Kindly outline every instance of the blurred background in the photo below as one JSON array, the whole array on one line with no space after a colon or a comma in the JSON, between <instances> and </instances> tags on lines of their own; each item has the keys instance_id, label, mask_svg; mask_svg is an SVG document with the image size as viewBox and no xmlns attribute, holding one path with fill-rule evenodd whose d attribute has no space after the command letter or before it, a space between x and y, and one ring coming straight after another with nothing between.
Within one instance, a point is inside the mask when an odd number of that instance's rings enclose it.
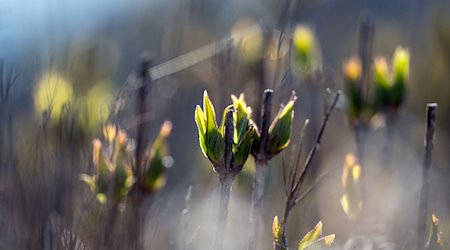
<instances>
[{"instance_id":1,"label":"blurred background","mask_svg":"<svg viewBox=\"0 0 450 250\"><path fill-rule=\"evenodd\" d=\"M92 173L92 140L102 135L102 125L114 114L114 121L132 137L137 125L135 111L136 91L126 91L134 78L142 52L150 53L153 67L231 35L235 41L219 50L218 44L213 44L212 55L200 60L204 52L185 57L189 65L178 70L174 63L165 66L173 71L151 82L147 135L154 139L164 119L174 123L168 146L175 163L167 171L167 184L153 196L141 218L145 226L143 237L145 249L183 249L181 237L188 237L188 249L212 249L216 221L218 177L200 150L194 116L195 105L201 105L203 90L207 89L218 114L231 102L230 95L244 93L248 105L257 108L262 88L275 88L274 113L282 103L287 102L293 89L299 98L296 104L291 145L284 154L285 159L293 158L292 145L296 145L304 119L311 118L303 146L304 158L315 140L327 102L326 88L345 90L341 63L358 53L361 20L368 16L374 23L373 55L384 55L390 60L397 46L408 48L412 57L406 102L399 111L390 145L392 160L390 166L381 166L379 148L385 143L383 121L374 127L369 140L364 168L371 183L368 219L356 227L345 214L339 201L343 193L341 178L345 155L355 151L354 135L346 115L344 97L333 114L307 183L312 183L320 173L327 171L328 175L295 210L287 225L289 244L294 246L319 220L323 220L325 233L336 233L335 249L343 249L357 240L372 241L380 246L368 249L410 249L415 237L422 169L426 102L438 102L436 143L433 158L429 210L440 218L444 249L450 249L450 150L450 2L443 0L363 0L293 0L286 9L286 1L258 0L107 0L0 0L0 56L1 62L0 145L0 221L4 228L0 232L0 249L55 249L52 242L63 234L71 234L86 248L93 239L101 210L86 185L79 180L80 173ZM251 156L233 186L225 244L226 249L246 249L252 179L254 164ZM317 72L306 76L291 66L289 45L282 43L277 51L276 37L284 27L294 28L298 24L307 25L314 31L317 43ZM264 197L259 249L272 249L272 218L283 213L285 201L281 171L282 161L280 156L272 160ZM192 186L187 215L181 216L186 206L185 196ZM53 92L52 109L49 113L48 88ZM264 70L261 75L260 58L264 58Z\"/></svg>"}]
</instances>

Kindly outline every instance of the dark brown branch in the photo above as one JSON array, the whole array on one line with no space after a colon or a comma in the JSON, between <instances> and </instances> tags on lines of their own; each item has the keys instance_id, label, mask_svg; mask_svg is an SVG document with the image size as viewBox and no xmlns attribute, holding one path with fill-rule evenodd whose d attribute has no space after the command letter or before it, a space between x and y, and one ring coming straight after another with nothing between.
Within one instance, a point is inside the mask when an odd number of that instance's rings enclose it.
<instances>
[{"instance_id":1,"label":"dark brown branch","mask_svg":"<svg viewBox=\"0 0 450 250\"><path fill-rule=\"evenodd\" d=\"M261 114L261 121L260 128L261 136L258 155L258 160L262 160L262 158L266 158L265 155L265 151L268 138L269 130L271 119L271 114L273 95L273 90L269 89L268 89L264 91L264 95Z\"/></svg>"},{"instance_id":2,"label":"dark brown branch","mask_svg":"<svg viewBox=\"0 0 450 250\"><path fill-rule=\"evenodd\" d=\"M417 242L416 249L423 249L425 246L425 241L427 228L428 214L428 206L430 183L430 179L431 163L433 147L434 148L436 119L437 103L428 103L427 106L427 119L426 132L424 144L425 150L423 163L422 184L420 200L419 208L419 212L417 234Z\"/></svg>"},{"instance_id":3,"label":"dark brown branch","mask_svg":"<svg viewBox=\"0 0 450 250\"><path fill-rule=\"evenodd\" d=\"M148 122L141 122L143 115L149 113L148 100L148 96L152 79L149 73L148 69L151 66L152 62L148 55L143 55L141 60L142 60L138 69L138 80L144 85L140 89L138 93L138 97L136 109L136 116L138 120L138 127L136 133L136 161L135 172L139 177L141 174L141 167L143 163L143 160L145 149L148 143L148 136L145 134L148 129Z\"/></svg>"},{"instance_id":4,"label":"dark brown branch","mask_svg":"<svg viewBox=\"0 0 450 250\"><path fill-rule=\"evenodd\" d=\"M360 89L360 92L365 99L368 97L370 88L369 83L371 60L372 62L372 48L373 40L374 26L373 22L370 17L366 16L361 20L360 32L359 51L359 55L362 64L361 81L359 85Z\"/></svg>"},{"instance_id":5,"label":"dark brown branch","mask_svg":"<svg viewBox=\"0 0 450 250\"><path fill-rule=\"evenodd\" d=\"M236 174L234 173L232 168L233 162L233 157L232 148L234 135L234 131L233 114L235 110L231 109L227 111L225 119L225 147L224 166L218 167L219 171L220 185L220 196L218 216L218 220L215 237L215 250L222 250L226 233L226 226L228 211L229 202L230 198L232 182Z\"/></svg>"}]
</instances>

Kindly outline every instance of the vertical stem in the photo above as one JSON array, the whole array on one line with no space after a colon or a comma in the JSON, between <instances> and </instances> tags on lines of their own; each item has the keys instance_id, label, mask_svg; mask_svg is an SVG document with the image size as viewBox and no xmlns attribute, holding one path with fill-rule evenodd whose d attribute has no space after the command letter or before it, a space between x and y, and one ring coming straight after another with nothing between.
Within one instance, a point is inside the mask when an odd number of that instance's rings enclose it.
<instances>
[{"instance_id":1,"label":"vertical stem","mask_svg":"<svg viewBox=\"0 0 450 250\"><path fill-rule=\"evenodd\" d=\"M373 22L371 18L367 16L363 16L361 23L360 29L359 46L359 55L362 65L361 79L358 85L359 87L359 92L363 100L367 100L369 96L370 85L369 84L370 74L370 70L372 58L372 46L373 42L374 26ZM360 163L363 169L366 165L364 155L365 155L368 131L368 127L365 121L360 121L354 126L355 134L355 139L357 151L357 156ZM364 203L366 198L367 180L363 175L361 179L362 186L361 191Z\"/></svg>"},{"instance_id":2,"label":"vertical stem","mask_svg":"<svg viewBox=\"0 0 450 250\"><path fill-rule=\"evenodd\" d=\"M256 155L255 166L256 170L253 182L252 199L251 204L250 221L248 241L248 249L251 250L257 249L257 240L260 210L261 205L261 201L264 191L264 181L268 168L268 161L265 150L268 138L268 132L270 124L271 116L271 111L273 96L273 91L269 89L265 90L263 100L261 114L261 124L260 122L261 132L260 143L257 156Z\"/></svg>"},{"instance_id":3,"label":"vertical stem","mask_svg":"<svg viewBox=\"0 0 450 250\"><path fill-rule=\"evenodd\" d=\"M428 214L428 205L430 184L430 180L431 160L435 137L436 113L437 107L437 103L428 103L427 106L427 122L425 139L424 144L425 149L423 165L422 182L422 186L420 198L418 223L416 249L419 250L423 249L425 246L425 241L427 228Z\"/></svg>"},{"instance_id":4,"label":"vertical stem","mask_svg":"<svg viewBox=\"0 0 450 250\"><path fill-rule=\"evenodd\" d=\"M138 93L138 99L136 105L136 118L138 122L138 125L136 133L136 156L135 154L136 163L134 171L135 176L139 182L142 175L142 167L145 153L145 149L148 143L148 136L146 132L149 126L148 121L143 120L149 111L148 100L149 90L150 92L152 78L149 72L152 62L148 55L143 55L137 73L138 79L142 85ZM131 217L131 226L129 236L129 245L135 249L142 249L141 242L141 228L140 213L144 198L143 193L136 184L130 193L132 214Z\"/></svg>"},{"instance_id":5,"label":"vertical stem","mask_svg":"<svg viewBox=\"0 0 450 250\"><path fill-rule=\"evenodd\" d=\"M249 242L248 249L250 250L254 249L258 249L257 242L258 244L258 232L260 219L261 205L263 195L265 186L265 177L269 167L268 161L261 160L257 160L255 163L256 170L253 182L252 201L251 206L250 219Z\"/></svg>"},{"instance_id":6,"label":"vertical stem","mask_svg":"<svg viewBox=\"0 0 450 250\"><path fill-rule=\"evenodd\" d=\"M104 227L101 233L101 245L100 249L104 250L108 250L111 249L112 243L113 243L111 239L113 239L112 234L115 222L118 212L118 202L114 200L113 202L107 201L108 206L107 209L106 221L105 222Z\"/></svg>"},{"instance_id":7,"label":"vertical stem","mask_svg":"<svg viewBox=\"0 0 450 250\"><path fill-rule=\"evenodd\" d=\"M149 69L152 63L148 56L144 55L138 69L138 79L142 85L138 93L138 99L136 105L136 118L138 121L138 127L136 133L136 174L141 175L141 167L143 159L144 153L148 138L145 133L147 130L148 122L144 121L143 117L149 112L148 101L148 94L150 89L151 81L151 77L149 73Z\"/></svg>"},{"instance_id":8,"label":"vertical stem","mask_svg":"<svg viewBox=\"0 0 450 250\"><path fill-rule=\"evenodd\" d=\"M234 134L234 129L233 116L234 110L230 109L226 114L225 121L225 133L224 137L225 141L225 148L224 165L218 167L219 171L220 185L220 197L217 227L215 237L215 250L222 250L224 241L226 234L226 226L231 189L233 180L236 174L233 169L233 155L232 150Z\"/></svg>"},{"instance_id":9,"label":"vertical stem","mask_svg":"<svg viewBox=\"0 0 450 250\"><path fill-rule=\"evenodd\" d=\"M218 220L215 237L215 243L214 250L222 250L223 248L224 241L226 234L226 225L228 213L228 209L230 197L233 178L232 177L228 177L220 180L220 198L218 216Z\"/></svg>"},{"instance_id":10,"label":"vertical stem","mask_svg":"<svg viewBox=\"0 0 450 250\"><path fill-rule=\"evenodd\" d=\"M395 114L389 113L387 115L385 132L385 136L382 148L382 155L381 153L382 161L382 167L386 170L391 170L393 143L394 145L395 127L396 122L395 118Z\"/></svg>"},{"instance_id":11,"label":"vertical stem","mask_svg":"<svg viewBox=\"0 0 450 250\"><path fill-rule=\"evenodd\" d=\"M372 58L372 45L374 29L374 25L372 20L368 16L364 16L361 22L360 31L359 51L359 55L362 65L362 72L361 83L359 84L360 92L364 98L364 100L368 98L370 86L369 85L370 69Z\"/></svg>"}]
</instances>

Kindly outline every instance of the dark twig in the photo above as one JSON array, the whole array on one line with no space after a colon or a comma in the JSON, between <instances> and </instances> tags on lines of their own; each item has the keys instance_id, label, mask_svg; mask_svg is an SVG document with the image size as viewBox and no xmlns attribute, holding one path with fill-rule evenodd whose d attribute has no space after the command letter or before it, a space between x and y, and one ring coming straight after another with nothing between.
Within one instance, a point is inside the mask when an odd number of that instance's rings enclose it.
<instances>
[{"instance_id":1,"label":"dark twig","mask_svg":"<svg viewBox=\"0 0 450 250\"><path fill-rule=\"evenodd\" d=\"M226 233L226 225L228 213L228 209L231 191L232 183L236 174L233 170L233 155L232 150L234 134L234 130L233 115L234 110L232 109L227 111L225 119L225 160L224 162L225 166L221 168L222 173L219 173L220 189L220 200L219 205L218 220L215 237L215 250L222 250L225 237Z\"/></svg>"},{"instance_id":2,"label":"dark twig","mask_svg":"<svg viewBox=\"0 0 450 250\"><path fill-rule=\"evenodd\" d=\"M424 144L425 149L423 165L422 181L422 185L420 198L419 211L418 223L417 234L416 250L422 250L425 246L425 241L427 228L428 214L428 206L430 183L430 177L431 165L432 153L435 140L436 113L437 109L437 103L428 103L427 106L427 119L426 132Z\"/></svg>"},{"instance_id":3,"label":"dark twig","mask_svg":"<svg viewBox=\"0 0 450 250\"><path fill-rule=\"evenodd\" d=\"M138 79L142 82L143 86L138 93L138 99L136 105L136 113L137 119L141 119L143 115L149 112L148 101L148 97L151 85L151 77L148 70L152 63L149 57L145 55L142 58L142 60L138 70ZM148 142L148 136L145 134L148 128L148 122L138 122L138 126L136 134L136 164L135 168L136 174L141 175L141 166L143 162L143 159L145 148Z\"/></svg>"},{"instance_id":4,"label":"dark twig","mask_svg":"<svg viewBox=\"0 0 450 250\"><path fill-rule=\"evenodd\" d=\"M360 31L359 52L359 56L362 64L361 81L359 85L362 96L367 99L370 89L369 83L371 60L372 62L372 48L373 40L374 26L373 22L369 16L365 16L361 22Z\"/></svg>"},{"instance_id":5,"label":"dark twig","mask_svg":"<svg viewBox=\"0 0 450 250\"><path fill-rule=\"evenodd\" d=\"M358 85L359 87L359 91L364 100L368 100L370 88L369 82L370 76L370 70L372 59L372 49L374 29L374 25L372 20L369 16L364 16L361 22L360 30L359 49L359 55L361 62L362 66L361 79ZM355 140L357 155L358 160L364 169L365 163L365 158L366 144L369 127L365 121L360 120L355 123L354 128L355 136ZM361 179L361 184L362 182L361 191L363 199L365 199L366 187L366 183L363 176Z\"/></svg>"},{"instance_id":6,"label":"dark twig","mask_svg":"<svg viewBox=\"0 0 450 250\"><path fill-rule=\"evenodd\" d=\"M308 156L305 161L304 166L304 167L300 176L293 186L293 188L291 192L293 197L298 197L300 189L303 183L305 178L309 172L311 168L312 164L312 160L313 160L316 152L320 147L322 137L326 127L328 123L329 118L336 105L340 95L340 92L337 92L333 101L331 105L325 114L323 122L318 135L316 141L314 145L310 151ZM291 198L291 201L289 205L290 209L295 205L294 200L295 202L296 198Z\"/></svg>"},{"instance_id":7,"label":"dark twig","mask_svg":"<svg viewBox=\"0 0 450 250\"><path fill-rule=\"evenodd\" d=\"M269 89L264 91L264 96L262 105L261 122L261 136L259 148L257 156L255 160L255 174L253 182L253 186L251 206L250 219L250 224L248 244L248 249L250 250L257 249L257 237L259 226L259 217L260 209L262 198L264 191L265 181L265 177L268 170L269 165L268 160L266 156L265 151L269 133L269 129L271 118L271 111L273 96L273 91Z\"/></svg>"},{"instance_id":8,"label":"dark twig","mask_svg":"<svg viewBox=\"0 0 450 250\"><path fill-rule=\"evenodd\" d=\"M294 206L304 199L314 188L327 174L327 172L321 174L307 190L302 194L300 194L301 187L302 187L306 177L311 170L312 162L317 151L320 147L321 141L330 116L336 105L339 99L340 93L341 92L337 91L331 104L325 113L323 121L318 135L317 136L315 143L311 149L304 163L303 171L300 174L298 168L301 151L299 149L299 154L293 170L289 175L287 179L289 183L288 185L284 185L289 187L289 190L286 190L287 194L286 204L283 216L282 223L282 234L281 243L285 249L287 249L286 228L286 223L290 213ZM303 140L304 132L307 123L306 121L300 138Z\"/></svg>"},{"instance_id":9,"label":"dark twig","mask_svg":"<svg viewBox=\"0 0 450 250\"><path fill-rule=\"evenodd\" d=\"M149 96L152 80L148 70L152 63L151 58L147 55L143 55L137 72L137 79L144 86L138 90L138 97L136 105L136 118L138 126L136 132L136 153L135 157L136 161L134 165L134 174L139 182L143 174L143 169L142 171L144 160L145 150L149 142L148 130L149 128L149 121L144 119L145 114L149 113ZM140 220L141 207L144 202L144 193L139 189L138 185L135 185L131 191L130 195L132 206L129 243L134 249L142 249L141 244L141 230L142 224Z\"/></svg>"}]
</instances>

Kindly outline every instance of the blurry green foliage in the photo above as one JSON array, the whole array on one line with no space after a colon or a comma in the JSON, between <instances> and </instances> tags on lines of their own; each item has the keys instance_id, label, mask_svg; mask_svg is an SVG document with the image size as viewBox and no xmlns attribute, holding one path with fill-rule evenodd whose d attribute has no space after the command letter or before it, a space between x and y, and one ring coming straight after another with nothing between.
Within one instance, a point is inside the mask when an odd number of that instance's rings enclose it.
<instances>
[{"instance_id":1,"label":"blurry green foliage","mask_svg":"<svg viewBox=\"0 0 450 250\"><path fill-rule=\"evenodd\" d=\"M361 195L360 190L360 186L361 168L357 162L357 160L355 156L351 154L347 154L344 164L343 172L342 177L342 184L344 189L344 193L340 201L342 207L348 218L352 220L356 219L359 215L362 209L363 204Z\"/></svg>"},{"instance_id":2,"label":"blurry green foliage","mask_svg":"<svg viewBox=\"0 0 450 250\"><path fill-rule=\"evenodd\" d=\"M148 147L145 153L144 165L143 168L143 177L138 179L139 184L142 186L143 190L149 193L155 192L165 186L167 177L166 174L166 169L172 165L173 160L169 154L169 150L167 140L171 132L172 128L172 123L166 120L162 125L160 129L159 133L153 144Z\"/></svg>"},{"instance_id":3,"label":"blurry green foliage","mask_svg":"<svg viewBox=\"0 0 450 250\"><path fill-rule=\"evenodd\" d=\"M96 172L91 176L84 174L81 175L81 180L83 180L97 196L98 200L103 203L111 199L116 201L120 201L124 199L134 182L134 178L132 172L132 152L127 135L124 130L118 130L116 126L110 124L106 129L107 141L105 146L99 139L94 139L93 144L93 162Z\"/></svg>"},{"instance_id":4,"label":"blurry green foliage","mask_svg":"<svg viewBox=\"0 0 450 250\"><path fill-rule=\"evenodd\" d=\"M294 72L302 76L314 73L314 72L320 68L320 47L314 33L311 28L305 25L298 25L295 29L293 35L293 66Z\"/></svg>"}]
</instances>

